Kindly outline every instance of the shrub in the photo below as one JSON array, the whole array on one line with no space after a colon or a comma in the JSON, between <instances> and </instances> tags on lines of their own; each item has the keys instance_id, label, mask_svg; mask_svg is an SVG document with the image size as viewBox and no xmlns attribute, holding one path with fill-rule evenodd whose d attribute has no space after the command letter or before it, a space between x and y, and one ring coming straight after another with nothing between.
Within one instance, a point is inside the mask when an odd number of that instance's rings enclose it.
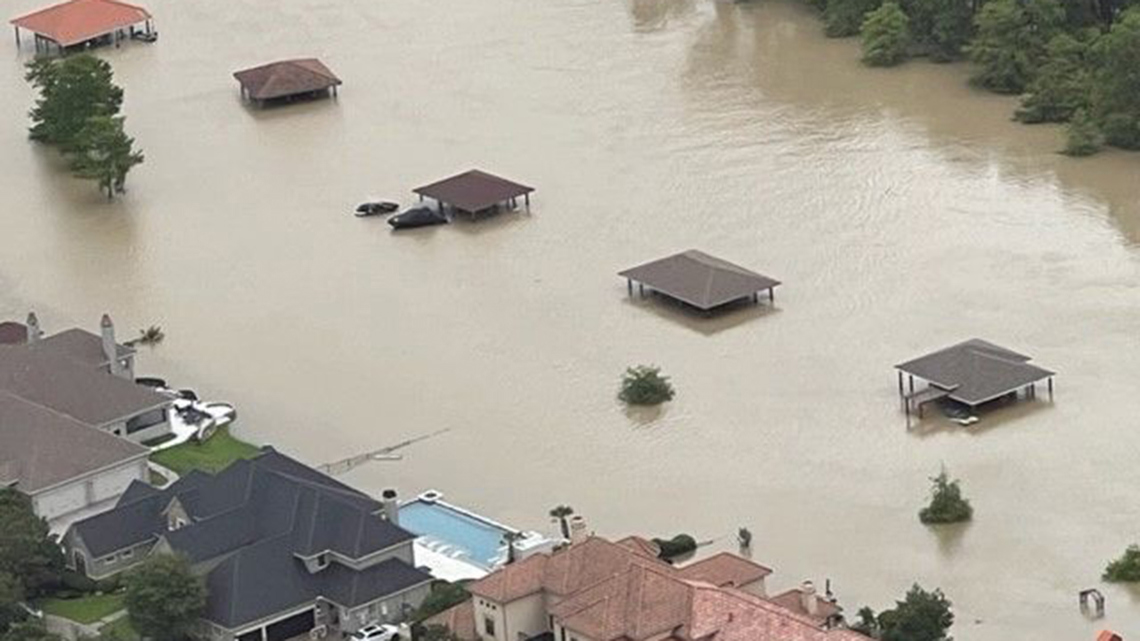
<instances>
[{"instance_id":1,"label":"shrub","mask_svg":"<svg viewBox=\"0 0 1140 641\"><path fill-rule=\"evenodd\" d=\"M697 550L697 544L695 539L691 536L687 534L679 534L671 539L666 539L654 538L653 541L659 548L659 558L666 560L671 560Z\"/></svg>"},{"instance_id":2,"label":"shrub","mask_svg":"<svg viewBox=\"0 0 1140 641\"><path fill-rule=\"evenodd\" d=\"M181 556L163 554L151 557L130 571L125 580L126 588L125 603L131 625L141 636L172 641L188 637L197 624L199 616L205 607L207 599L206 588L202 580L191 572L189 562Z\"/></svg>"},{"instance_id":3,"label":"shrub","mask_svg":"<svg viewBox=\"0 0 1140 641\"><path fill-rule=\"evenodd\" d=\"M656 405L669 401L674 397L675 393L669 378L660 374L660 368L642 365L627 369L622 379L619 399L631 405Z\"/></svg>"},{"instance_id":4,"label":"shrub","mask_svg":"<svg viewBox=\"0 0 1140 641\"><path fill-rule=\"evenodd\" d=\"M1103 580L1111 582L1140 582L1140 546L1134 544L1129 546L1120 558L1112 561L1108 564L1102 576Z\"/></svg>"},{"instance_id":5,"label":"shrub","mask_svg":"<svg viewBox=\"0 0 1140 641\"><path fill-rule=\"evenodd\" d=\"M876 9L879 5L879 0L828 0L823 15L825 26L825 34L829 37L845 37L857 35L862 25L866 14Z\"/></svg>"},{"instance_id":6,"label":"shrub","mask_svg":"<svg viewBox=\"0 0 1140 641\"><path fill-rule=\"evenodd\" d=\"M870 66L894 66L906 59L908 46L910 42L909 19L896 2L887 2L875 10L867 14L862 25L862 39L863 61Z\"/></svg>"},{"instance_id":7,"label":"shrub","mask_svg":"<svg viewBox=\"0 0 1140 641\"><path fill-rule=\"evenodd\" d=\"M944 468L939 475L932 478L932 493L930 505L920 511L919 518L925 524L946 524L967 521L972 518L972 508L969 502L962 497L959 482L949 478Z\"/></svg>"},{"instance_id":8,"label":"shrub","mask_svg":"<svg viewBox=\"0 0 1140 641\"><path fill-rule=\"evenodd\" d=\"M434 584L430 593L424 600L413 616L414 621L420 622L434 615L444 611L469 599L471 595L462 584L442 581Z\"/></svg>"}]
</instances>

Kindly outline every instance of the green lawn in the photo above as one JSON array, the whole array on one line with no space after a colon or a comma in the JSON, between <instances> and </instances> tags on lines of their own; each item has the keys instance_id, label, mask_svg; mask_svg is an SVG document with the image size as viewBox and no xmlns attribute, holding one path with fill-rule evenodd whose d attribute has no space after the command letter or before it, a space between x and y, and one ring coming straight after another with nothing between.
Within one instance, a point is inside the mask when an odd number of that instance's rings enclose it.
<instances>
[{"instance_id":1,"label":"green lawn","mask_svg":"<svg viewBox=\"0 0 1140 641\"><path fill-rule=\"evenodd\" d=\"M229 425L218 430L215 435L203 443L192 441L170 448L156 452L151 455L151 460L176 472L181 475L195 469L211 472L216 472L238 460L251 458L257 455L260 451L257 447L233 437L229 430Z\"/></svg>"},{"instance_id":2,"label":"green lawn","mask_svg":"<svg viewBox=\"0 0 1140 641\"><path fill-rule=\"evenodd\" d=\"M92 623L124 608L123 600L125 596L121 593L91 595L74 599L65 599L49 598L35 604L46 613L58 616L82 623Z\"/></svg>"},{"instance_id":3,"label":"green lawn","mask_svg":"<svg viewBox=\"0 0 1140 641\"><path fill-rule=\"evenodd\" d=\"M134 630L126 616L125 616L105 626L100 631L104 634L112 630L118 635L110 638L119 639L123 641L138 641L139 637L138 633Z\"/></svg>"}]
</instances>

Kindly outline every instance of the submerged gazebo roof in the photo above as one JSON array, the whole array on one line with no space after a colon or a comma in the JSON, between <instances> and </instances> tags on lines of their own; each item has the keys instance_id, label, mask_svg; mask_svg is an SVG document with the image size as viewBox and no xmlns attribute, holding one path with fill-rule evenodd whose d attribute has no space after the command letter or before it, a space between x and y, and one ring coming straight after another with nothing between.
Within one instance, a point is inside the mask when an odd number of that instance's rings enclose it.
<instances>
[{"instance_id":1,"label":"submerged gazebo roof","mask_svg":"<svg viewBox=\"0 0 1140 641\"><path fill-rule=\"evenodd\" d=\"M316 58L304 58L279 61L235 72L233 76L237 79L250 98L257 100L268 100L301 94L305 94L325 90L341 85L342 81L327 67Z\"/></svg>"},{"instance_id":2,"label":"submerged gazebo roof","mask_svg":"<svg viewBox=\"0 0 1140 641\"><path fill-rule=\"evenodd\" d=\"M522 196L528 196L535 189L479 170L473 169L414 189L413 192L421 196L430 198L467 212L478 212Z\"/></svg>"},{"instance_id":3,"label":"submerged gazebo roof","mask_svg":"<svg viewBox=\"0 0 1140 641\"><path fill-rule=\"evenodd\" d=\"M69 0L11 20L11 24L53 41L65 48L150 20L152 16L145 8L116 0Z\"/></svg>"},{"instance_id":4,"label":"submerged gazebo roof","mask_svg":"<svg viewBox=\"0 0 1140 641\"><path fill-rule=\"evenodd\" d=\"M974 338L895 366L898 370L927 381L932 385L945 391L949 398L971 406L979 405L1052 377L1055 373L1029 363L1030 357L980 339Z\"/></svg>"},{"instance_id":5,"label":"submerged gazebo roof","mask_svg":"<svg viewBox=\"0 0 1140 641\"><path fill-rule=\"evenodd\" d=\"M708 310L727 303L752 296L761 291L770 290L781 283L774 279L697 250L690 250L621 271L619 275L647 286L661 293L702 310Z\"/></svg>"}]
</instances>

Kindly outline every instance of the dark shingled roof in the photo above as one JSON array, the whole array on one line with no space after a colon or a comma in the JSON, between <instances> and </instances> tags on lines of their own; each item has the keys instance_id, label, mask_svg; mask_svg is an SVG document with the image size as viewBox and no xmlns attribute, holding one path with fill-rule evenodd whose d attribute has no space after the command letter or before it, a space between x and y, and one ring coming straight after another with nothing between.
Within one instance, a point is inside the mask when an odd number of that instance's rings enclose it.
<instances>
[{"instance_id":1,"label":"dark shingled roof","mask_svg":"<svg viewBox=\"0 0 1140 641\"><path fill-rule=\"evenodd\" d=\"M619 275L645 285L660 292L704 311L778 286L781 282L697 250L689 250L622 271Z\"/></svg>"},{"instance_id":2,"label":"dark shingled roof","mask_svg":"<svg viewBox=\"0 0 1140 641\"><path fill-rule=\"evenodd\" d=\"M1030 357L979 339L971 339L904 363L897 365L897 369L927 381L935 386L950 391L949 398L970 405L981 404L1053 376L1054 372L1029 364Z\"/></svg>"},{"instance_id":3,"label":"dark shingled roof","mask_svg":"<svg viewBox=\"0 0 1140 641\"><path fill-rule=\"evenodd\" d=\"M314 58L279 61L236 72L233 75L242 85L253 99L262 100L272 99L324 90L343 84L341 80L321 62Z\"/></svg>"},{"instance_id":4,"label":"dark shingled roof","mask_svg":"<svg viewBox=\"0 0 1140 641\"><path fill-rule=\"evenodd\" d=\"M79 328L73 328L44 338L38 343L37 348L64 356L92 367L100 367L109 363L103 348L102 337ZM121 358L133 354L137 351L132 347L116 344L116 354Z\"/></svg>"},{"instance_id":5,"label":"dark shingled roof","mask_svg":"<svg viewBox=\"0 0 1140 641\"><path fill-rule=\"evenodd\" d=\"M32 345L0 345L0 388L26 400L71 417L92 426L101 426L167 405L170 399L147 388L105 372L93 370L90 366L63 354L42 342Z\"/></svg>"},{"instance_id":6,"label":"dark shingled roof","mask_svg":"<svg viewBox=\"0 0 1140 641\"><path fill-rule=\"evenodd\" d=\"M415 538L411 534L381 517L382 504L362 493L267 447L257 458L236 462L214 476L194 471L163 490L145 491L132 486L114 509L75 523L72 528L96 558L138 543L162 540L195 563L226 558L206 576L210 594L205 618L230 628L303 604L321 596L350 607L431 580L429 576L395 559L359 571L334 563L312 575L300 559L328 551L356 560ZM168 532L165 512L175 499L191 518L191 525Z\"/></svg>"},{"instance_id":7,"label":"dark shingled roof","mask_svg":"<svg viewBox=\"0 0 1140 641\"><path fill-rule=\"evenodd\" d=\"M451 205L458 209L469 212L478 212L514 198L533 192L534 188L524 185L478 170L473 169L415 189L414 193Z\"/></svg>"},{"instance_id":8,"label":"dark shingled roof","mask_svg":"<svg viewBox=\"0 0 1140 641\"><path fill-rule=\"evenodd\" d=\"M20 398L7 392L0 391L0 486L14 483L17 489L29 494L110 466L145 457L148 452L146 448Z\"/></svg>"}]
</instances>

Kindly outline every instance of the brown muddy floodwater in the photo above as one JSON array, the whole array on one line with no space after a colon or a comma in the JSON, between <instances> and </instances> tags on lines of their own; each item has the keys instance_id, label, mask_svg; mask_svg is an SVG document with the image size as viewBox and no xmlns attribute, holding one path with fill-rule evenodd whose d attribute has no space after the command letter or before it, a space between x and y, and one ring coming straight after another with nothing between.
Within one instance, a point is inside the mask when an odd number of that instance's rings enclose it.
<instances>
[{"instance_id":1,"label":"brown muddy floodwater","mask_svg":"<svg viewBox=\"0 0 1140 641\"><path fill-rule=\"evenodd\" d=\"M33 307L49 329L93 324L108 310L125 331L161 323L168 340L141 357L140 373L159 374L240 407L239 434L318 464L444 427L451 432L406 450L403 462L373 463L348 475L363 488L439 489L455 500L522 527L547 527L546 509L569 502L602 534L690 532L726 548L739 525L755 532L755 558L776 568L775 587L829 578L848 607L887 605L913 582L942 587L957 605L959 641L1090 639L1100 626L1140 633L1140 595L1108 586L1108 620L1091 624L1077 613L1076 591L1097 585L1106 560L1140 537L1140 395L1140 287L1140 156L1112 152L1081 162L1058 157L1059 131L1010 123L1012 101L968 90L965 67L913 63L889 72L862 68L855 43L825 40L809 10L781 0L738 5L692 0L277 0L151 0L162 39L104 52L125 88L128 125L147 155L120 203L104 204L92 185L69 179L56 159L24 138L30 100L13 43L0 70L0 313L19 318ZM1044 398L988 417L970 431L932 420L923 432L907 432L897 403L893 363L974 335L1028 352L1060 374L1055 405ZM628 299L618 269L693 246L781 278L776 305L706 322ZM356 220L348 212L366 196L410 199L410 188L475 165L536 185L533 213L393 235L382 220ZM278 58L318 55L346 80L338 100L252 113L240 101L232 70ZM943 462L961 479L977 513L973 525L941 536L916 521L931 476ZM658 363L674 378L679 397L657 415L629 414L613 398L622 369L640 362ZM12 16L41 3L17 0L6 5Z\"/></svg>"}]
</instances>

